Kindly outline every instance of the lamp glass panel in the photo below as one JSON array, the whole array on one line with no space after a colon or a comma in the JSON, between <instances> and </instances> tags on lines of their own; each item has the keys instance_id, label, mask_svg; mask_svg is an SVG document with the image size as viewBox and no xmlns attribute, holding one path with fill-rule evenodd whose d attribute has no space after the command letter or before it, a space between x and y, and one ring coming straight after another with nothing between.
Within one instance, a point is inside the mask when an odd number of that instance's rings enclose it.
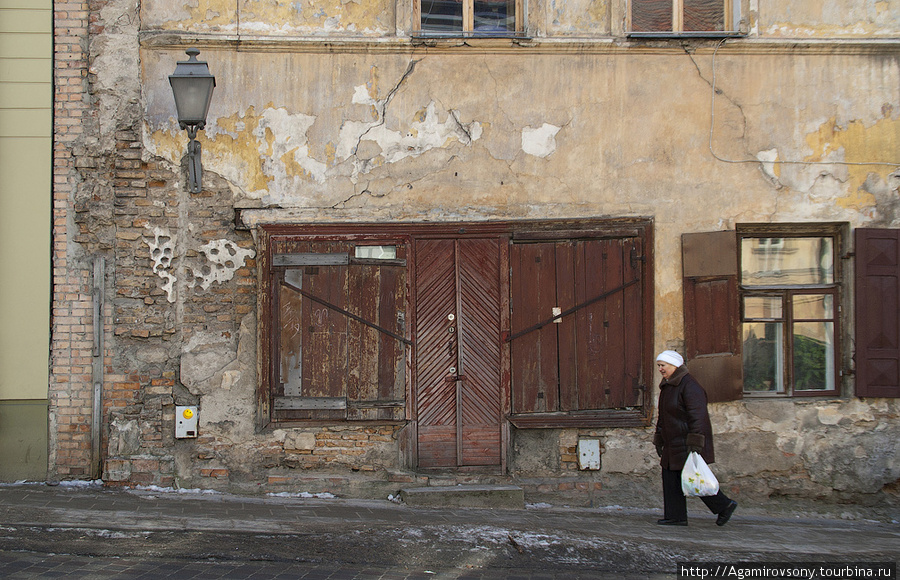
<instances>
[{"instance_id":1,"label":"lamp glass panel","mask_svg":"<svg viewBox=\"0 0 900 580\"><path fill-rule=\"evenodd\" d=\"M169 77L175 99L178 120L183 123L190 124L197 124L205 121L211 101L215 79L211 77Z\"/></svg>"}]
</instances>

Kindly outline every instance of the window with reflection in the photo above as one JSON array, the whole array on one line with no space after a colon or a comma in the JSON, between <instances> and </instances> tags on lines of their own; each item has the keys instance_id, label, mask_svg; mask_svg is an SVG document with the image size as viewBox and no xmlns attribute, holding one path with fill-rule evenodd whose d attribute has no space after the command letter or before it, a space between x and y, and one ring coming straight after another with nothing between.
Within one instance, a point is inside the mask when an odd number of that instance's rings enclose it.
<instances>
[{"instance_id":1,"label":"window with reflection","mask_svg":"<svg viewBox=\"0 0 900 580\"><path fill-rule=\"evenodd\" d=\"M755 237L743 236L740 241L743 360L745 393L784 395L823 394L838 393L838 357L838 282L836 270L835 240L833 236L779 237Z\"/></svg>"},{"instance_id":2,"label":"window with reflection","mask_svg":"<svg viewBox=\"0 0 900 580\"><path fill-rule=\"evenodd\" d=\"M418 33L425 35L446 36L510 36L522 32L521 0L419 0Z\"/></svg>"}]
</instances>

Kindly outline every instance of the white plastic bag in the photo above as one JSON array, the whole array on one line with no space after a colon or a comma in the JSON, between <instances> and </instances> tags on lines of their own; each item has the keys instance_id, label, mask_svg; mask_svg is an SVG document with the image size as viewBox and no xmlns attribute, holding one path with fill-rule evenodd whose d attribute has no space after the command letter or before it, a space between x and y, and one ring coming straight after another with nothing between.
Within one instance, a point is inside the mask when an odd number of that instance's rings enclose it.
<instances>
[{"instance_id":1,"label":"white plastic bag","mask_svg":"<svg viewBox=\"0 0 900 580\"><path fill-rule=\"evenodd\" d=\"M690 497L712 496L717 494L719 490L719 484L716 478L702 457L697 452L691 452L686 461L682 473L682 489L685 496Z\"/></svg>"}]
</instances>

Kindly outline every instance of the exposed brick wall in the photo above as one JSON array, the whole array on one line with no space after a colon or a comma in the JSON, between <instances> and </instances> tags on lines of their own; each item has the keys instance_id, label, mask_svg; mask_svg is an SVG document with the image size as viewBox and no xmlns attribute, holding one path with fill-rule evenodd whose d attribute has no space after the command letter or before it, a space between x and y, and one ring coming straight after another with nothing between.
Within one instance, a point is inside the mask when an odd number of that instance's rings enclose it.
<instances>
[{"instance_id":1,"label":"exposed brick wall","mask_svg":"<svg viewBox=\"0 0 900 580\"><path fill-rule=\"evenodd\" d=\"M92 392L91 369L93 340L92 336L91 265L72 252L67 234L74 196L80 182L77 151L93 125L88 93L88 43L89 11L87 2L61 0L54 2L54 71L55 93L54 103L52 272L53 294L51 340L50 418L49 478L82 478L91 476L91 436L90 427Z\"/></svg>"},{"instance_id":2,"label":"exposed brick wall","mask_svg":"<svg viewBox=\"0 0 900 580\"><path fill-rule=\"evenodd\" d=\"M227 239L246 249L253 246L249 233L235 233L231 191L211 173L203 181L212 189L196 195L187 194L179 171L147 155L142 142L143 109L125 95L100 94L97 70L92 69L91 42L107 32L100 12L109 3L99 0L91 2L55 2L55 108L53 240L53 304L50 394L50 478L81 479L102 474L107 483L174 484L174 405L196 402L179 380L180 353L184 342L197 331L237 335L242 319L255 310L256 267L254 259L245 260L231 281L203 289L193 284L192 268L201 270L207 259L197 248L213 240ZM91 431L93 391L93 262L100 257L105 259L104 359L101 457L93 456ZM171 274L179 280L168 290L155 269L149 243L157 229L176 239ZM102 135L97 117L102 105L116 111Z\"/></svg>"}]
</instances>

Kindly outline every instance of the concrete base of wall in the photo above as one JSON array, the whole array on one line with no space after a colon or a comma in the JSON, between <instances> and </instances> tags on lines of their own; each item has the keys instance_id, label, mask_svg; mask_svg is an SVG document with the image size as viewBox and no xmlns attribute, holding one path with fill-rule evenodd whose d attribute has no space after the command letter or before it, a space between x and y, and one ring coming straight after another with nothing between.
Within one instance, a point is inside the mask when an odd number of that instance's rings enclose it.
<instances>
[{"instance_id":1,"label":"concrete base of wall","mask_svg":"<svg viewBox=\"0 0 900 580\"><path fill-rule=\"evenodd\" d=\"M47 478L48 456L48 402L44 400L31 400L13 401L5 400L0 402L0 482L29 481L43 481Z\"/></svg>"},{"instance_id":2,"label":"concrete base of wall","mask_svg":"<svg viewBox=\"0 0 900 580\"><path fill-rule=\"evenodd\" d=\"M454 486L428 487L401 489L400 496L405 504L417 507L454 507L524 509L524 490L518 486L502 485L460 485Z\"/></svg>"}]
</instances>

